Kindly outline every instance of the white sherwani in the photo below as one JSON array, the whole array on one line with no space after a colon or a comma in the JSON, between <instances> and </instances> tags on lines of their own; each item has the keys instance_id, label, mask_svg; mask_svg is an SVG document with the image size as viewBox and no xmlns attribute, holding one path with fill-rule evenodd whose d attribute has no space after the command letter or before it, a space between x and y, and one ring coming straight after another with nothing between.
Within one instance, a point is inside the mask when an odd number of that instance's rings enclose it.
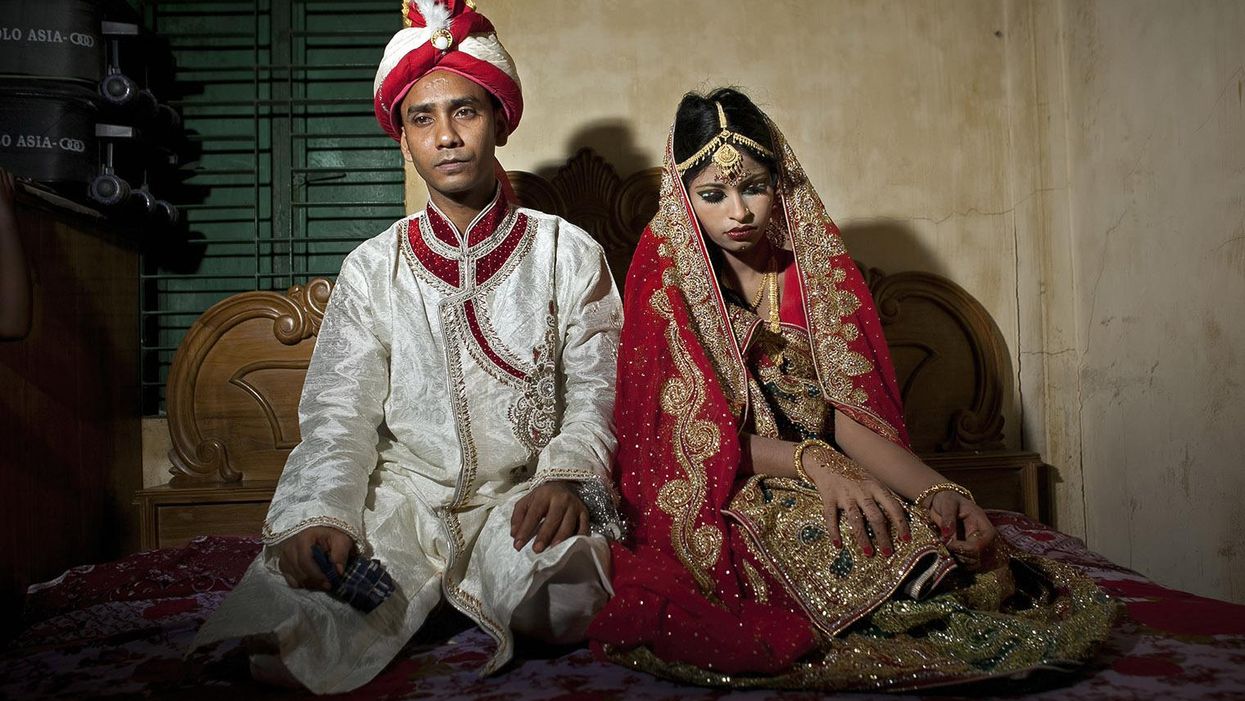
<instances>
[{"instance_id":1,"label":"white sherwani","mask_svg":"<svg viewBox=\"0 0 1245 701\"><path fill-rule=\"evenodd\" d=\"M200 631L194 645L258 634L276 644L281 664L300 682L317 694L351 690L373 678L396 654L443 598L497 640L497 650L482 672L493 672L513 656L512 627L553 639L578 637L609 594L607 534L618 529L607 471L614 445L611 422L621 305L599 245L582 230L557 217L508 205L500 193L462 235L433 205L356 248L344 262L321 327L300 403L301 443L292 451L277 488L264 530L265 548L232 594ZM378 557L395 580L397 592L367 615L322 593L289 588L277 569L274 544L309 526L328 525L352 535L364 556ZM516 552L509 530L514 503L538 484L553 479L574 481L593 517L594 535L573 537L537 555L529 545Z\"/></svg>"}]
</instances>

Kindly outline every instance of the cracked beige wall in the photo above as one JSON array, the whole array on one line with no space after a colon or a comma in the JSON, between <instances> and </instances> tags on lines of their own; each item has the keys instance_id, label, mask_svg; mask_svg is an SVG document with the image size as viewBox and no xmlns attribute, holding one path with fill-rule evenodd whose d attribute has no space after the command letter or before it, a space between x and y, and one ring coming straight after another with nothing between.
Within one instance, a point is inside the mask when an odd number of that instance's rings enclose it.
<instances>
[{"instance_id":1,"label":"cracked beige wall","mask_svg":"<svg viewBox=\"0 0 1245 701\"><path fill-rule=\"evenodd\" d=\"M1245 349L1245 40L1245 2L1101 0L1093 3L1067 2L1060 9L1065 59L1068 196L1080 394L1065 397L1079 409L1088 543L1097 550L1162 582L1202 594L1245 602Z\"/></svg>"}]
</instances>

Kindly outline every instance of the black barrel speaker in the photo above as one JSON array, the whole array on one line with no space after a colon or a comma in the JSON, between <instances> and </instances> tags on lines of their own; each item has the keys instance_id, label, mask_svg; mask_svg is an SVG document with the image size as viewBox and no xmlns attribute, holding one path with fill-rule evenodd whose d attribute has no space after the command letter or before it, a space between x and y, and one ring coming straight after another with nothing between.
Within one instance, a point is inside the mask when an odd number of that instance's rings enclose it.
<instances>
[{"instance_id":1,"label":"black barrel speaker","mask_svg":"<svg viewBox=\"0 0 1245 701\"><path fill-rule=\"evenodd\" d=\"M94 91L84 86L40 80L34 87L0 80L0 167L21 176L49 183L88 182L97 173L99 156L95 134L96 109L92 101Z\"/></svg>"},{"instance_id":2,"label":"black barrel speaker","mask_svg":"<svg viewBox=\"0 0 1245 701\"><path fill-rule=\"evenodd\" d=\"M101 32L101 3L87 0L3 0L0 8L0 75L80 81L96 85L103 74L104 47Z\"/></svg>"}]
</instances>

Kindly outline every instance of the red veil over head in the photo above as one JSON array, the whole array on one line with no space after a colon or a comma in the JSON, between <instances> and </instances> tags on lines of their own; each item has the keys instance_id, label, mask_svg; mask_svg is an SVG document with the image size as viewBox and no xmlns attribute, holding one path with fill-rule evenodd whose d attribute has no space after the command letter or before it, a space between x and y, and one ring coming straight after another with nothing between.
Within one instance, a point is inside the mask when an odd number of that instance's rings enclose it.
<instances>
[{"instance_id":1,"label":"red veil over head","mask_svg":"<svg viewBox=\"0 0 1245 701\"><path fill-rule=\"evenodd\" d=\"M742 534L722 515L734 492L742 453L739 431L748 411L747 368L732 329L706 243L675 164L672 132L666 148L658 212L642 235L628 274L619 363L615 417L619 448L616 459L624 510L632 525L632 541L615 549L615 596L589 630L597 652L605 655L645 647L662 660L684 662L723 673L774 672L787 668L815 645L813 628L787 599L757 596L746 580L760 575ZM774 227L795 260L785 279L780 321L805 329L810 337L815 370L824 397L838 410L898 445L908 446L893 368L872 298L839 233L782 134L770 123L778 164Z\"/></svg>"}]
</instances>

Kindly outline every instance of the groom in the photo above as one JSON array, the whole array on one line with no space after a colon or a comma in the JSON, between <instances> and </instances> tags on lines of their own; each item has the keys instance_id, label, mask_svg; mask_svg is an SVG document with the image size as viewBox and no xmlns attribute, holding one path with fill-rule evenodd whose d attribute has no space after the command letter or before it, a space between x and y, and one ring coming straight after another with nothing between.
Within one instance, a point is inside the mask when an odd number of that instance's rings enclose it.
<instances>
[{"instance_id":1,"label":"groom","mask_svg":"<svg viewBox=\"0 0 1245 701\"><path fill-rule=\"evenodd\" d=\"M582 230L555 216L518 207L493 154L520 122L523 104L517 71L490 24L468 0L407 2L407 27L392 37L375 81L375 115L429 188L428 207L359 246L345 260L321 328L300 403L301 442L289 456L264 527L266 546L231 596L201 630L195 645L227 638L249 638L256 677L302 684L316 693L343 692L368 682L389 662L442 600L462 612L496 640L496 651L482 671L492 673L512 657L514 631L558 643L582 640L588 622L609 596L607 535L619 532L608 471L615 442L610 428L621 305L600 247ZM343 579L366 588L376 567L392 576L395 592L367 591L380 605L366 615L326 593Z\"/></svg>"}]
</instances>

